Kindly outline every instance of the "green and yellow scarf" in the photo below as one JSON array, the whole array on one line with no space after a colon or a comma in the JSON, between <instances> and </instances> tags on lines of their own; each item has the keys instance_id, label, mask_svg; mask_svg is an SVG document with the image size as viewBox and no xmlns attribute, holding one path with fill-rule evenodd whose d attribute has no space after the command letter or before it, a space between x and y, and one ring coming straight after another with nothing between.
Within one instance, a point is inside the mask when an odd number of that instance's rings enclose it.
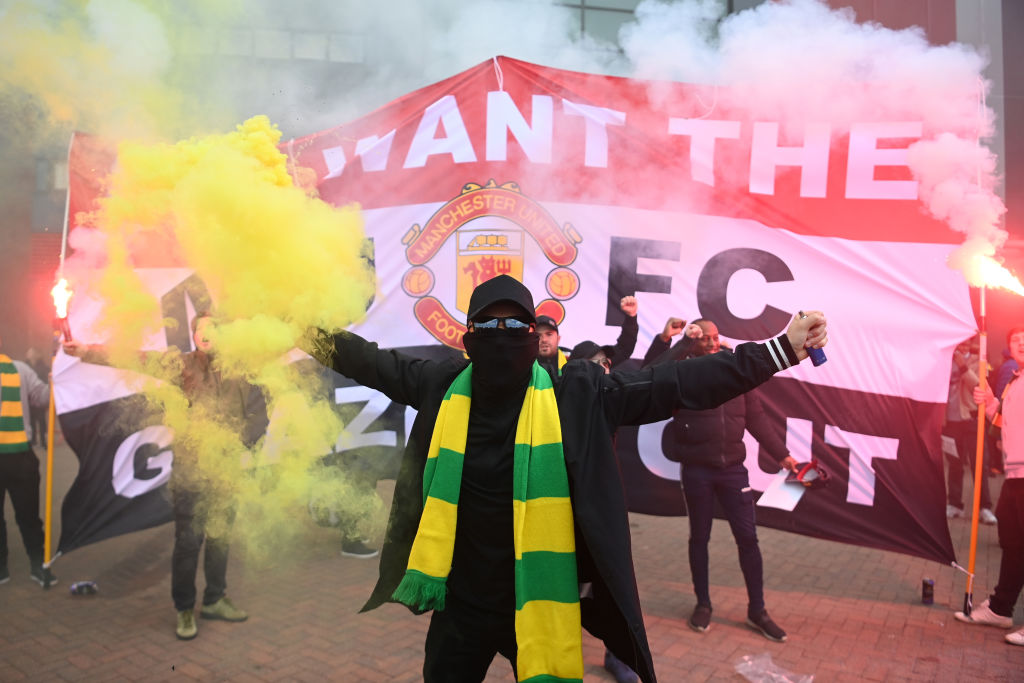
<instances>
[{"instance_id":1,"label":"green and yellow scarf","mask_svg":"<svg viewBox=\"0 0 1024 683\"><path fill-rule=\"evenodd\" d=\"M581 621L572 510L557 407L550 375L535 362L516 430L513 486L517 662L518 681L542 682L583 681ZM418 610L445 609L446 581L452 565L458 504L471 401L472 364L458 375L446 393L436 420L425 467L423 486L424 508L409 558L408 569L392 598Z\"/></svg>"},{"instance_id":2,"label":"green and yellow scarf","mask_svg":"<svg viewBox=\"0 0 1024 683\"><path fill-rule=\"evenodd\" d=\"M24 423L21 396L21 387L20 376L16 367L8 356L0 353L0 453L9 453L25 451L29 448Z\"/></svg>"}]
</instances>

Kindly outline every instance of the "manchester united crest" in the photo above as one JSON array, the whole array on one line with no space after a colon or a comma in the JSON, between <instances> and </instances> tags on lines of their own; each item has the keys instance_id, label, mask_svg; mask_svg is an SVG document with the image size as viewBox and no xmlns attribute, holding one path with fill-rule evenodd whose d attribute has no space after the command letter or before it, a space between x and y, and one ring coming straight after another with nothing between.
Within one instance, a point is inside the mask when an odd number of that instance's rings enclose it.
<instances>
[{"instance_id":1,"label":"manchester united crest","mask_svg":"<svg viewBox=\"0 0 1024 683\"><path fill-rule=\"evenodd\" d=\"M465 319L471 293L478 284L500 274L507 274L523 282L527 241L532 239L552 266L543 282L548 297L537 303L537 314L550 316L559 323L566 317L562 302L575 296L581 286L579 276L569 267L575 261L582 238L571 224L560 226L547 210L533 200L523 195L515 182L508 182L498 186L492 178L485 185L467 183L460 194L440 207L423 226L413 225L402 239L409 267L403 277L401 286L408 295L415 298L414 314L425 329L440 342L453 348L462 349L462 335L466 332ZM448 306L433 294L437 280L435 268L446 278L453 274L456 285L454 299ZM435 264L432 260L452 235L455 239L456 263ZM453 315L449 306L459 313Z\"/></svg>"}]
</instances>

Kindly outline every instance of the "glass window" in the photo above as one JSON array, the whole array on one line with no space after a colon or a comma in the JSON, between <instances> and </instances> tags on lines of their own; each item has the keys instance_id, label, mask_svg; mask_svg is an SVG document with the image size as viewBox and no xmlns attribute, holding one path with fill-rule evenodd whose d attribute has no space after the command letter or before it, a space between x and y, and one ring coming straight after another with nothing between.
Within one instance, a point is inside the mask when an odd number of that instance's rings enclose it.
<instances>
[{"instance_id":1,"label":"glass window","mask_svg":"<svg viewBox=\"0 0 1024 683\"><path fill-rule=\"evenodd\" d=\"M331 35L329 41L329 48L328 59L333 62L358 63L363 63L365 60L365 54L364 39L362 35L336 33Z\"/></svg>"},{"instance_id":2,"label":"glass window","mask_svg":"<svg viewBox=\"0 0 1024 683\"><path fill-rule=\"evenodd\" d=\"M295 33L293 36L293 50L294 58L299 59L304 59L325 60L327 57L328 38L326 34L320 33Z\"/></svg>"},{"instance_id":3,"label":"glass window","mask_svg":"<svg viewBox=\"0 0 1024 683\"><path fill-rule=\"evenodd\" d=\"M63 191L68 188L68 165L67 161L56 161L53 166L53 189Z\"/></svg>"},{"instance_id":4,"label":"glass window","mask_svg":"<svg viewBox=\"0 0 1024 683\"><path fill-rule=\"evenodd\" d=\"M272 29L254 29L253 34L253 55L257 57L275 59L289 59L291 55L291 34L287 31Z\"/></svg>"},{"instance_id":5,"label":"glass window","mask_svg":"<svg viewBox=\"0 0 1024 683\"><path fill-rule=\"evenodd\" d=\"M640 4L641 0L581 0L589 8L615 9L626 10L632 12Z\"/></svg>"},{"instance_id":6,"label":"glass window","mask_svg":"<svg viewBox=\"0 0 1024 683\"><path fill-rule=\"evenodd\" d=\"M220 52L227 55L242 56L252 55L253 39L251 30L242 28L229 28L223 30L220 34Z\"/></svg>"},{"instance_id":7,"label":"glass window","mask_svg":"<svg viewBox=\"0 0 1024 683\"><path fill-rule=\"evenodd\" d=\"M583 29L586 34L595 39L613 44L618 46L618 33L620 28L624 23L633 21L635 15L625 12L609 10L586 9L584 13Z\"/></svg>"},{"instance_id":8,"label":"glass window","mask_svg":"<svg viewBox=\"0 0 1024 683\"><path fill-rule=\"evenodd\" d=\"M195 25L184 27L182 34L182 51L186 54L211 54L216 52L217 42L217 34L215 29L208 27Z\"/></svg>"}]
</instances>

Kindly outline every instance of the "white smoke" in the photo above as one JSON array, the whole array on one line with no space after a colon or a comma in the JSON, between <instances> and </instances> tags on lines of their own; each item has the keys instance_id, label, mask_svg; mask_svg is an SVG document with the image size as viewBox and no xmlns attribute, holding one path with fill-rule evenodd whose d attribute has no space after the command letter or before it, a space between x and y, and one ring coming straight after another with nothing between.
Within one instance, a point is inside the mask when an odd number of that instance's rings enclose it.
<instances>
[{"instance_id":1,"label":"white smoke","mask_svg":"<svg viewBox=\"0 0 1024 683\"><path fill-rule=\"evenodd\" d=\"M158 17L141 5L130 0L91 0L86 7L86 16L96 41L110 51L112 62L120 67L126 76L157 78L161 76L170 64L172 53L163 24Z\"/></svg>"},{"instance_id":2,"label":"white smoke","mask_svg":"<svg viewBox=\"0 0 1024 683\"><path fill-rule=\"evenodd\" d=\"M289 138L344 124L410 91L448 77L500 54L559 68L666 81L682 81L718 85L706 115L715 116L715 109L784 123L782 134L792 139L809 122L829 122L835 141L857 121L920 121L923 136L907 153L922 199L932 214L993 251L1005 241L992 154L982 143L993 131L993 111L980 105L989 87L983 77L986 59L971 47L958 44L931 46L920 28L897 30L857 22L852 9L832 10L821 0L778 0L727 17L723 0L644 0L621 29L617 46L592 38L581 23L579 11L552 0L434 0L396 0L386 3L343 3L314 0L282 6L280 2L152 4L134 0L90 0L81 11L66 3L3 2L6 28L0 31L12 46L25 29L13 30L14 9L21 26L49 26L56 37L53 59L63 66L50 72L20 63L14 85L51 91L46 102L76 123L91 124L105 132L135 133L170 118L186 135L221 130L254 114L268 113ZM224 48L224 37L236 30L254 46L275 28L288 37L294 55L304 36L318 36L328 47L351 51L354 62L257 58L243 50L234 58ZM213 35L206 51L182 53L189 35ZM659 103L656 83L651 89L652 107ZM156 82L165 84L164 92L151 90Z\"/></svg>"}]
</instances>

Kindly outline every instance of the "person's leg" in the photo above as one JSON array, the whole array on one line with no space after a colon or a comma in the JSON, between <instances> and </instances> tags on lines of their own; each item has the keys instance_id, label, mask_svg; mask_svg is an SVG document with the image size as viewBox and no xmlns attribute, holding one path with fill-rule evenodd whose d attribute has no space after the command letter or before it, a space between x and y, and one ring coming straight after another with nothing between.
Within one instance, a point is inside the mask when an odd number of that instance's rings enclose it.
<instances>
[{"instance_id":1,"label":"person's leg","mask_svg":"<svg viewBox=\"0 0 1024 683\"><path fill-rule=\"evenodd\" d=\"M41 478L39 472L39 460L31 450L2 456L11 460L11 475L7 484L15 516L32 569L37 570L43 565L44 537L43 524L39 514L39 491Z\"/></svg>"},{"instance_id":2,"label":"person's leg","mask_svg":"<svg viewBox=\"0 0 1024 683\"><path fill-rule=\"evenodd\" d=\"M33 442L38 443L41 447L46 448L46 438L47 414L45 409L37 408L30 408L30 416L33 435Z\"/></svg>"},{"instance_id":3,"label":"person's leg","mask_svg":"<svg viewBox=\"0 0 1024 683\"><path fill-rule=\"evenodd\" d=\"M962 421L955 423L957 449L962 457L962 468L968 468L973 485L978 486L979 482L975 482L977 447L977 421ZM988 456L985 442L983 441L982 477L980 481L980 502L979 507L983 509L991 510L992 502L989 483ZM968 509L973 507L973 490L968 502Z\"/></svg>"},{"instance_id":4,"label":"person's leg","mask_svg":"<svg viewBox=\"0 0 1024 683\"><path fill-rule=\"evenodd\" d=\"M957 432L954 428L954 423L948 423L944 429L943 434L950 437L956 445L956 456L945 455L948 466L947 479L947 505L963 510L963 465L964 451Z\"/></svg>"},{"instance_id":5,"label":"person's leg","mask_svg":"<svg viewBox=\"0 0 1024 683\"><path fill-rule=\"evenodd\" d=\"M423 680L427 683L454 682L483 682L495 654L499 651L498 641L494 639L495 624L472 616L468 610L449 599L446 609L432 613L424 647ZM516 658L514 628L514 615L502 621L510 624L513 650L509 651L508 644L500 645L500 651L515 665ZM499 629L502 633L501 639L507 641L509 626L505 625Z\"/></svg>"},{"instance_id":6,"label":"person's leg","mask_svg":"<svg viewBox=\"0 0 1024 683\"><path fill-rule=\"evenodd\" d=\"M735 465L721 471L716 481L715 494L722 505L738 548L739 561L746 585L748 596L748 614L759 615L765 608L763 590L763 563L758 543L753 493L749 485L748 473L743 465Z\"/></svg>"},{"instance_id":7,"label":"person's leg","mask_svg":"<svg viewBox=\"0 0 1024 683\"><path fill-rule=\"evenodd\" d=\"M172 555L172 597L176 611L194 609L197 595L195 581L198 565L199 552L204 538L202 532L196 528L195 509L197 493L185 490L176 490L172 489L175 529L175 537Z\"/></svg>"},{"instance_id":8,"label":"person's leg","mask_svg":"<svg viewBox=\"0 0 1024 683\"><path fill-rule=\"evenodd\" d=\"M207 537L204 552L204 574L206 583L203 598L203 606L212 605L225 596L226 592L226 573L229 545L227 538L213 538Z\"/></svg>"},{"instance_id":9,"label":"person's leg","mask_svg":"<svg viewBox=\"0 0 1024 683\"><path fill-rule=\"evenodd\" d=\"M709 587L709 561L708 548L712 527L714 507L714 469L701 466L689 465L683 467L681 479L686 506L690 531L689 544L689 561L694 590L699 605L711 607Z\"/></svg>"},{"instance_id":10,"label":"person's leg","mask_svg":"<svg viewBox=\"0 0 1024 683\"><path fill-rule=\"evenodd\" d=\"M1002 552L998 582L989 600L989 607L993 612L1002 616L1012 617L1015 605L1024 587L1024 479L1007 479L1003 485L996 512L998 523L997 527L999 542Z\"/></svg>"},{"instance_id":11,"label":"person's leg","mask_svg":"<svg viewBox=\"0 0 1024 683\"><path fill-rule=\"evenodd\" d=\"M10 480L9 467L7 463L7 459L0 457L0 570L7 569L8 554L7 535L5 515L5 504L6 492L9 487Z\"/></svg>"}]
</instances>

